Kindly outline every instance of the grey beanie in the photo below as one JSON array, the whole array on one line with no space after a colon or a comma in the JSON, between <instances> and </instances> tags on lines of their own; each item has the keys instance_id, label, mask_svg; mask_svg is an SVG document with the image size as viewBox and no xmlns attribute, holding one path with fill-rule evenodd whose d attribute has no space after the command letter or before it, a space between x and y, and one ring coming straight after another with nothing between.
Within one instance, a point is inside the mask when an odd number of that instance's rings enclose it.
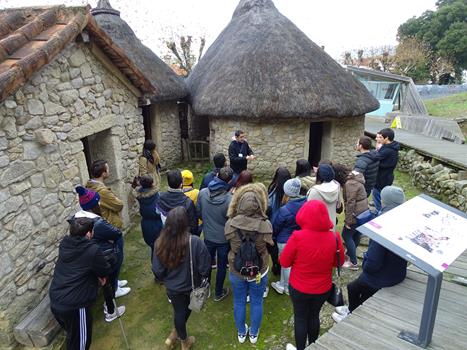
<instances>
[{"instance_id":1,"label":"grey beanie","mask_svg":"<svg viewBox=\"0 0 467 350\"><path fill-rule=\"evenodd\" d=\"M293 198L300 197L301 181L297 178L293 178L288 180L284 183L284 192L288 197Z\"/></svg>"},{"instance_id":2,"label":"grey beanie","mask_svg":"<svg viewBox=\"0 0 467 350\"><path fill-rule=\"evenodd\" d=\"M405 202L405 195L403 191L400 187L394 186L385 186L381 192L381 198L382 206L385 207L394 207L399 205Z\"/></svg>"}]
</instances>

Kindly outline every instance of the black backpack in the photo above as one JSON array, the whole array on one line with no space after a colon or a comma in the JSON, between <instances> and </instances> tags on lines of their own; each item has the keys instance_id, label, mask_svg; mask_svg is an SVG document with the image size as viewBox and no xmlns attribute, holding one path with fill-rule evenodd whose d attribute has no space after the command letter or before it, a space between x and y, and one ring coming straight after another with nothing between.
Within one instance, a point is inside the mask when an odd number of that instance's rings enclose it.
<instances>
[{"instance_id":1,"label":"black backpack","mask_svg":"<svg viewBox=\"0 0 467 350\"><path fill-rule=\"evenodd\" d=\"M238 251L235 255L234 262L234 266L235 270L239 272L243 276L251 278L255 278L257 274L261 271L262 265L262 259L256 248L256 243L257 233L253 232L244 232L238 229L237 230L237 234L241 240L241 244Z\"/></svg>"}]
</instances>

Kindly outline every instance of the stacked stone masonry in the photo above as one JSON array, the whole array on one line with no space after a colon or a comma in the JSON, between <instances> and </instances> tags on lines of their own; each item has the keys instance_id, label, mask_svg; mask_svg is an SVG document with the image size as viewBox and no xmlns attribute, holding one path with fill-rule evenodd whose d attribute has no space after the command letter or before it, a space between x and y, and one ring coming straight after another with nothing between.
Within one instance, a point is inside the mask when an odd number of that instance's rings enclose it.
<instances>
[{"instance_id":1,"label":"stacked stone masonry","mask_svg":"<svg viewBox=\"0 0 467 350\"><path fill-rule=\"evenodd\" d=\"M89 176L81 139L99 133L94 139L98 149L93 151L97 155L109 155L112 175L110 187L124 200L126 210L124 214L125 223L129 222L129 209L134 206L127 194L130 181L137 172L137 156L141 151L144 140L144 132L141 111L138 107L138 99L92 55L85 44L73 44L67 47L55 60L33 75L29 82L0 105L0 286L0 345L7 346L13 344L12 327L45 296L57 256L59 240L67 233L66 219L78 209L74 186L85 183Z\"/></svg>"},{"instance_id":2,"label":"stacked stone masonry","mask_svg":"<svg viewBox=\"0 0 467 350\"><path fill-rule=\"evenodd\" d=\"M420 155L414 150L401 150L399 153L399 161L398 165L399 169L410 174L412 183L425 191L429 194L437 197L446 203L465 212L467 211L467 180L465 177L465 171L462 173L452 168L442 164L434 164Z\"/></svg>"}]
</instances>

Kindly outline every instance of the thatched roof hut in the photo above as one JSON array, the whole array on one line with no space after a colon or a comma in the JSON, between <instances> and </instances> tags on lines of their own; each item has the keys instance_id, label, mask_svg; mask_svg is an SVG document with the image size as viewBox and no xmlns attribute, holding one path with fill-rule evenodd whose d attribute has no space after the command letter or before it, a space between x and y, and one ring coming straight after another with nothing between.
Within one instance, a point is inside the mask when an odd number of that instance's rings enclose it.
<instances>
[{"instance_id":1,"label":"thatched roof hut","mask_svg":"<svg viewBox=\"0 0 467 350\"><path fill-rule=\"evenodd\" d=\"M322 117L340 117L359 116L378 108L378 102L357 79L347 72L320 47L314 43L288 19L278 11L271 0L241 0L234 13L230 22L210 47L204 56L194 68L187 82L194 111L197 115L222 117L241 116L258 119L276 117L282 118L299 117L311 118Z\"/></svg>"},{"instance_id":2,"label":"thatched roof hut","mask_svg":"<svg viewBox=\"0 0 467 350\"><path fill-rule=\"evenodd\" d=\"M108 0L99 0L97 6L91 12L99 26L112 38L113 42L121 48L144 74L156 89L156 94L150 97L152 101L156 101L175 100L183 98L187 95L186 85L183 79L175 74L172 69L138 39L131 27L120 17L120 12L112 8Z\"/></svg>"}]
</instances>

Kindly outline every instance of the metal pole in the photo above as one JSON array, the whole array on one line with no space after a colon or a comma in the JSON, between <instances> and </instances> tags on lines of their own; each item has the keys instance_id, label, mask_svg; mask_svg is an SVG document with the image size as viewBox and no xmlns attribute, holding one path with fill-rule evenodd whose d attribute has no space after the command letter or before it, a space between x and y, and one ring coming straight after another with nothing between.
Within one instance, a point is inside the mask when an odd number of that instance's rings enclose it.
<instances>
[{"instance_id":1,"label":"metal pole","mask_svg":"<svg viewBox=\"0 0 467 350\"><path fill-rule=\"evenodd\" d=\"M121 316L118 310L118 306L114 297L113 301L115 309L115 311L117 314L117 316L121 330L126 346L128 350L130 350L130 348L129 343L127 339L126 334L123 327L123 323L121 319Z\"/></svg>"}]
</instances>

